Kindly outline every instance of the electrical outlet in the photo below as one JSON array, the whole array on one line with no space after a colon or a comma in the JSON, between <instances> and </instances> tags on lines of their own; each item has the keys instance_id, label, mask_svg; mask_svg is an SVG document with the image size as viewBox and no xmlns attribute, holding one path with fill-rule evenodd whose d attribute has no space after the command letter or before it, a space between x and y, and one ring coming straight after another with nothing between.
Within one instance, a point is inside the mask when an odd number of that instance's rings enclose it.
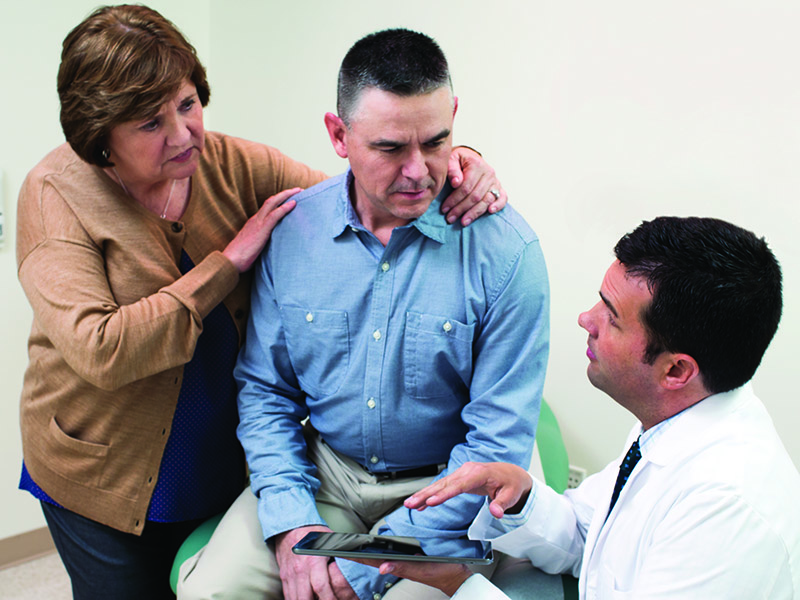
<instances>
[{"instance_id":1,"label":"electrical outlet","mask_svg":"<svg viewBox=\"0 0 800 600\"><path fill-rule=\"evenodd\" d=\"M570 465L569 468L568 480L567 485L567 489L573 489L577 487L583 480L587 475L586 469L572 465Z\"/></svg>"}]
</instances>

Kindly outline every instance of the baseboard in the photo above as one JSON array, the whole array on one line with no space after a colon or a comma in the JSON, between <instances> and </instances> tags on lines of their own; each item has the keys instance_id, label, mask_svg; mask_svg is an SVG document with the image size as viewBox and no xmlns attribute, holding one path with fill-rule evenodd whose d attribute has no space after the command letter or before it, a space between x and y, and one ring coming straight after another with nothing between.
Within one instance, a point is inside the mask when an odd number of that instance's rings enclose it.
<instances>
[{"instance_id":1,"label":"baseboard","mask_svg":"<svg viewBox=\"0 0 800 600\"><path fill-rule=\"evenodd\" d=\"M0 540L0 570L16 564L37 558L41 556L55 551L55 547L47 527L44 527Z\"/></svg>"}]
</instances>

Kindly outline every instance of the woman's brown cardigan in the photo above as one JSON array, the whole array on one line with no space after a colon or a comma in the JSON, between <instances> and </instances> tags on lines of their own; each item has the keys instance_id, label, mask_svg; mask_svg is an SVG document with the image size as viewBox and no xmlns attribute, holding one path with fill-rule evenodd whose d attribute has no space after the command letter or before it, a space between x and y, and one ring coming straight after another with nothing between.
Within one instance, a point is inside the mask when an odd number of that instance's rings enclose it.
<instances>
[{"instance_id":1,"label":"woman's brown cardigan","mask_svg":"<svg viewBox=\"0 0 800 600\"><path fill-rule=\"evenodd\" d=\"M84 162L65 143L47 156L27 176L19 196L17 242L18 275L34 313L21 402L21 425L25 465L36 483L65 508L125 532L141 534L182 383L183 365L191 360L204 317L221 301L225 303L242 337L249 306L249 277L241 276L221 251L268 196L288 187L308 187L325 177L272 148L209 132L199 166L193 177L190 201L181 222L164 221L130 198L103 171ZM177 265L183 248L197 267L182 276Z\"/></svg>"}]
</instances>

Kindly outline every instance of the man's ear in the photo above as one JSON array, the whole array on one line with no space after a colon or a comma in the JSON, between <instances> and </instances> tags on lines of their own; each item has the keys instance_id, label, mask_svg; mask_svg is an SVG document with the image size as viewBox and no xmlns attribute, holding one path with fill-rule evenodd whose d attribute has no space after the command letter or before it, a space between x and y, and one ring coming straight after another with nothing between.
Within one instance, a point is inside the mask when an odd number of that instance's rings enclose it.
<instances>
[{"instance_id":1,"label":"man's ear","mask_svg":"<svg viewBox=\"0 0 800 600\"><path fill-rule=\"evenodd\" d=\"M347 127L340 117L329 112L324 115L324 121L332 144L337 155L343 158L348 158L347 147Z\"/></svg>"},{"instance_id":2,"label":"man's ear","mask_svg":"<svg viewBox=\"0 0 800 600\"><path fill-rule=\"evenodd\" d=\"M458 107L458 97L456 96L454 96L453 115L453 117L455 117Z\"/></svg>"},{"instance_id":3,"label":"man's ear","mask_svg":"<svg viewBox=\"0 0 800 600\"><path fill-rule=\"evenodd\" d=\"M686 354L677 353L673 354L669 353L660 382L662 387L669 390L677 390L686 387L700 375L700 370L698 365L694 358Z\"/></svg>"}]
</instances>

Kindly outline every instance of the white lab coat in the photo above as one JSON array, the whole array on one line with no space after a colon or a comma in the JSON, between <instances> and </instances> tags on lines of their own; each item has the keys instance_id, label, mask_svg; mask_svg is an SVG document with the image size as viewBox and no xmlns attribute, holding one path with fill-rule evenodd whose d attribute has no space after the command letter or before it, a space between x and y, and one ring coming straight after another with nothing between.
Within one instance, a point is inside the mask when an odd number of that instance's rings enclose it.
<instances>
[{"instance_id":1,"label":"white lab coat","mask_svg":"<svg viewBox=\"0 0 800 600\"><path fill-rule=\"evenodd\" d=\"M650 446L633 471L612 512L606 515L621 459L641 430L640 424L633 428L619 458L572 490L561 496L539 481L532 512L525 524L499 537L493 527L494 519L484 506L470 529L470 537L491 540L496 550L528 558L543 571L579 575L580 599L747 599L800 597L800 475L786 452L762 403L748 384L737 390L709 397L675 417L668 430ZM474 576L457 599L504 598L485 580Z\"/></svg>"}]
</instances>

